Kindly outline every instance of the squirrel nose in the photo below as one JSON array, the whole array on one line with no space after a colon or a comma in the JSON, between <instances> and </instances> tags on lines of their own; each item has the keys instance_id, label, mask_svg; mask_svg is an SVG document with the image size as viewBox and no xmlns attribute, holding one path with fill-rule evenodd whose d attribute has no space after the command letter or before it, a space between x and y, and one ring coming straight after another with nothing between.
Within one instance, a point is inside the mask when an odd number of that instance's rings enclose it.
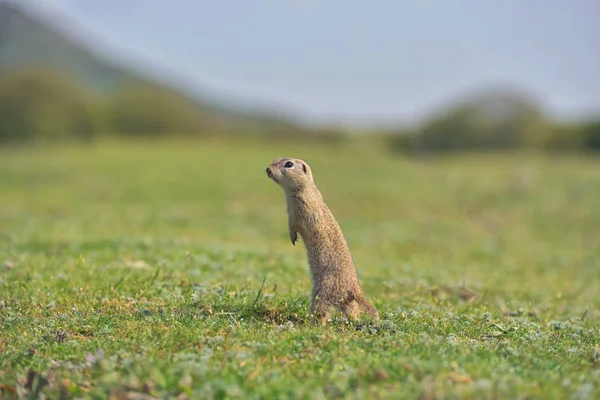
<instances>
[{"instance_id":1,"label":"squirrel nose","mask_svg":"<svg viewBox=\"0 0 600 400\"><path fill-rule=\"evenodd\" d=\"M270 178L272 173L272 172L269 166L268 168L267 166L266 171L267 174Z\"/></svg>"}]
</instances>

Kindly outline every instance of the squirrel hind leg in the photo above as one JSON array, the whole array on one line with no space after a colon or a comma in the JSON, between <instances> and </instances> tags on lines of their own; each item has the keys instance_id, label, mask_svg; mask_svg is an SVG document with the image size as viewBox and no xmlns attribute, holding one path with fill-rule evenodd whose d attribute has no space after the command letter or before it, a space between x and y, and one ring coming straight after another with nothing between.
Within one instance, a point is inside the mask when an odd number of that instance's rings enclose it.
<instances>
[{"instance_id":1,"label":"squirrel hind leg","mask_svg":"<svg viewBox=\"0 0 600 400\"><path fill-rule=\"evenodd\" d=\"M359 315L360 310L358 302L353 299L340 306L340 310L344 315L350 319L357 319Z\"/></svg>"},{"instance_id":2,"label":"squirrel hind leg","mask_svg":"<svg viewBox=\"0 0 600 400\"><path fill-rule=\"evenodd\" d=\"M330 304L316 297L311 306L309 312L309 314L311 317L313 325L317 322L321 322L321 325L325 325L330 318L333 305Z\"/></svg>"},{"instance_id":3,"label":"squirrel hind leg","mask_svg":"<svg viewBox=\"0 0 600 400\"><path fill-rule=\"evenodd\" d=\"M379 320L379 314L377 310L363 297L365 296L360 295L356 296L355 294L354 298L358 304L358 306L362 312L363 312L368 315L373 319L375 320Z\"/></svg>"}]
</instances>

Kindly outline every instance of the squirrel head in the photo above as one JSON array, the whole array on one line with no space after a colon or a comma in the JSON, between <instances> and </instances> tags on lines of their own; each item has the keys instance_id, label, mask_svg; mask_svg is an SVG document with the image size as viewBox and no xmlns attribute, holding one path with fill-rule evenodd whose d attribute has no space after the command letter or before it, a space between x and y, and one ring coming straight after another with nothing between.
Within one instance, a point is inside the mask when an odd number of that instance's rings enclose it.
<instances>
[{"instance_id":1,"label":"squirrel head","mask_svg":"<svg viewBox=\"0 0 600 400\"><path fill-rule=\"evenodd\" d=\"M297 192L308 186L314 185L312 171L306 162L300 159L292 158L278 158L273 161L266 169L267 176L280 186L286 191Z\"/></svg>"}]
</instances>

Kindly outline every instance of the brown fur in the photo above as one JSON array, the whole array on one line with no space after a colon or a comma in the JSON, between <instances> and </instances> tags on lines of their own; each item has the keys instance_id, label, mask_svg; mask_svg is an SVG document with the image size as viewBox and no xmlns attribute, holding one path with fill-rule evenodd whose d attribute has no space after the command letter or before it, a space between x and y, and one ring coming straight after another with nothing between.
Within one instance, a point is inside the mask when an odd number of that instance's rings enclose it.
<instances>
[{"instance_id":1,"label":"brown fur","mask_svg":"<svg viewBox=\"0 0 600 400\"><path fill-rule=\"evenodd\" d=\"M270 178L283 188L285 193L289 220L289 233L291 242L295 245L299 233L305 245L313 284L310 314L325 323L330 317L332 310L336 308L350 318L357 318L360 310L375 319L379 318L378 312L365 298L359 284L355 267L346 240L338 223L324 201L321 193L315 184L311 169L303 160L291 158L280 158L273 161L266 171ZM284 167L289 162L293 163L292 167Z\"/></svg>"}]
</instances>

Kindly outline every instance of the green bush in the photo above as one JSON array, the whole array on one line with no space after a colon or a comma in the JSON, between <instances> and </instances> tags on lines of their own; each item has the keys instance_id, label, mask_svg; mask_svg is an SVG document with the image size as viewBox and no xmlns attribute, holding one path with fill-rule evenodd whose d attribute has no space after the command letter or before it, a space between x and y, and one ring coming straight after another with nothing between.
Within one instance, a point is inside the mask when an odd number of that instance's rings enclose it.
<instances>
[{"instance_id":1,"label":"green bush","mask_svg":"<svg viewBox=\"0 0 600 400\"><path fill-rule=\"evenodd\" d=\"M600 151L600 120L575 124L568 124L552 121L545 117L534 102L521 96L493 92L474 97L442 112L426 121L413 132L388 136L388 147L395 153L432 153L466 151L510 150L526 148L547 150L552 152L575 151Z\"/></svg>"},{"instance_id":2,"label":"green bush","mask_svg":"<svg viewBox=\"0 0 600 400\"><path fill-rule=\"evenodd\" d=\"M600 120L596 120L588 123L583 126L582 130L582 134L583 140L585 147L588 151L600 152Z\"/></svg>"},{"instance_id":3,"label":"green bush","mask_svg":"<svg viewBox=\"0 0 600 400\"><path fill-rule=\"evenodd\" d=\"M513 149L539 141L540 129L543 125L543 117L533 101L511 93L499 92L494 91L475 96L454 106L425 122L417 131L415 136L408 143L405 139L403 144L411 144L416 150L433 152L475 149L479 150L498 149Z\"/></svg>"},{"instance_id":4,"label":"green bush","mask_svg":"<svg viewBox=\"0 0 600 400\"><path fill-rule=\"evenodd\" d=\"M34 141L53 141L70 138L82 138L89 139L97 133L97 122L91 97L67 77L57 71L32 69L4 76L0 81L0 143L20 143Z\"/></svg>"}]
</instances>

